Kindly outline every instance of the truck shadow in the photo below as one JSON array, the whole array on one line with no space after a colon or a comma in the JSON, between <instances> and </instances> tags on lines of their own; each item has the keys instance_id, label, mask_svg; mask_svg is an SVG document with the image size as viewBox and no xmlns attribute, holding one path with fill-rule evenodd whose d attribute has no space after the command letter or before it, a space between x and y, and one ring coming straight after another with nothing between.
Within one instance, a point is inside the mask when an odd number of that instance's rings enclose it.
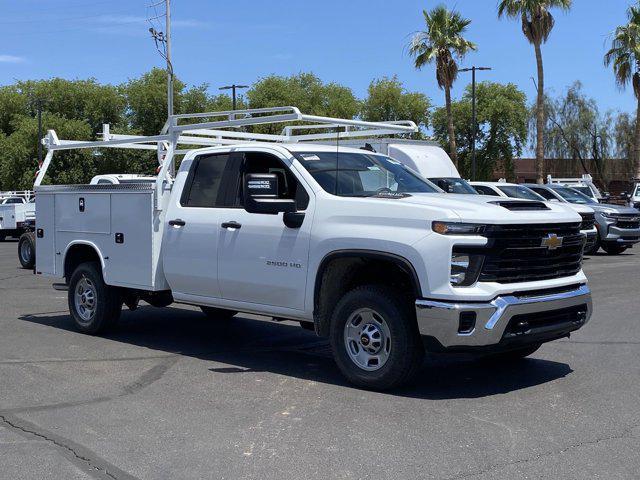
<instances>
[{"instance_id":1,"label":"truck shadow","mask_svg":"<svg viewBox=\"0 0 640 480\"><path fill-rule=\"evenodd\" d=\"M289 322L277 323L259 317L238 315L229 322L210 320L198 311L176 308L157 309L150 307L142 307L133 312L124 311L117 329L103 337L109 341L125 343L163 352L196 358L218 364L206 369L212 383L218 375L240 375L255 372L269 372L347 388L353 388L341 375L331 357L331 350L327 341ZM420 373L412 385L383 394L428 399L479 398L529 388L567 376L573 371L567 364L536 358L531 358L508 364L483 361L463 356L443 356L429 355ZM20 320L68 331L77 332L69 315L38 314L21 316Z\"/></svg>"}]
</instances>

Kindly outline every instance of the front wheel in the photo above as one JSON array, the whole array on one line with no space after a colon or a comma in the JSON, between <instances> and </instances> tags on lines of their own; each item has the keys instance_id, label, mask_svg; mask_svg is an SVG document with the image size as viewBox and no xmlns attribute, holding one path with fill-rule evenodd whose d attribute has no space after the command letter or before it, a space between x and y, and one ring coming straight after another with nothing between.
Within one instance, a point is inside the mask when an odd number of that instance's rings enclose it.
<instances>
[{"instance_id":1,"label":"front wheel","mask_svg":"<svg viewBox=\"0 0 640 480\"><path fill-rule=\"evenodd\" d=\"M74 272L69 283L68 294L69 309L76 326L82 333L95 334L102 333L114 327L120 316L122 305L122 297L118 289L105 284L102 275L100 265L95 262L87 262L79 265Z\"/></svg>"},{"instance_id":2,"label":"front wheel","mask_svg":"<svg viewBox=\"0 0 640 480\"><path fill-rule=\"evenodd\" d=\"M32 269L35 264L35 236L33 232L26 232L20 237L18 245L18 254L20 263L23 268L28 269Z\"/></svg>"},{"instance_id":3,"label":"front wheel","mask_svg":"<svg viewBox=\"0 0 640 480\"><path fill-rule=\"evenodd\" d=\"M593 255L597 253L600 248L600 242L599 238L597 238L594 244L590 247L585 249L584 254L587 255Z\"/></svg>"},{"instance_id":4,"label":"front wheel","mask_svg":"<svg viewBox=\"0 0 640 480\"><path fill-rule=\"evenodd\" d=\"M623 245L613 244L608 244L604 243L602 246L603 250L609 255L616 255L620 254L625 251L628 247Z\"/></svg>"},{"instance_id":5,"label":"front wheel","mask_svg":"<svg viewBox=\"0 0 640 480\"><path fill-rule=\"evenodd\" d=\"M394 388L410 381L416 374L422 364L424 351L412 310L404 295L384 287L372 285L357 288L345 294L338 303L332 315L330 337L334 358L339 368L348 380L358 386L374 390L384 390Z\"/></svg>"}]
</instances>

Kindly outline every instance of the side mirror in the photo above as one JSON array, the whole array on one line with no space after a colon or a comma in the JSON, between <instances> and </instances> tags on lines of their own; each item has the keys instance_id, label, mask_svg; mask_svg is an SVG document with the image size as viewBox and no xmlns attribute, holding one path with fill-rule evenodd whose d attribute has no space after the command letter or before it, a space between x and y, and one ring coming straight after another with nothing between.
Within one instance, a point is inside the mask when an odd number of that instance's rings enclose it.
<instances>
[{"instance_id":1,"label":"side mirror","mask_svg":"<svg viewBox=\"0 0 640 480\"><path fill-rule=\"evenodd\" d=\"M272 173L262 173L260 174L245 174L243 184L243 197L245 210L250 213L275 214L282 212L296 212L296 207L295 201L290 199L278 199L278 178L276 174Z\"/></svg>"}]
</instances>

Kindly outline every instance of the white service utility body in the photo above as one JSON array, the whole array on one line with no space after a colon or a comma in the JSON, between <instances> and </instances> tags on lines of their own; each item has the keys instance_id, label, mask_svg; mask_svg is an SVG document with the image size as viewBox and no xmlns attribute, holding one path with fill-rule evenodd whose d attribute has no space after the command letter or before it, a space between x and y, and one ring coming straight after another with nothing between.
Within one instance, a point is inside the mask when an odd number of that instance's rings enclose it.
<instances>
[{"instance_id":1,"label":"white service utility body","mask_svg":"<svg viewBox=\"0 0 640 480\"><path fill-rule=\"evenodd\" d=\"M35 204L33 201L33 191L8 191L6 192L0 192L0 240L4 240L5 236L18 237L27 230L28 230L34 221L35 217Z\"/></svg>"},{"instance_id":2,"label":"white service utility body","mask_svg":"<svg viewBox=\"0 0 640 480\"><path fill-rule=\"evenodd\" d=\"M106 131L102 142L60 141L51 130L45 139L49 150L40 174L44 175L55 151L64 149L110 147L157 149L162 165L155 183L42 186L37 188L37 273L59 278L68 286L70 311L80 331L99 333L117 320L123 302L134 309L139 298L159 307L177 301L198 306L218 320L242 311L298 321L330 339L338 367L354 384L377 389L390 388L408 380L419 368L424 350L480 352L516 358L530 354L544 342L567 336L588 322L592 310L590 293L581 266L584 242L578 214L558 205L471 195L445 194L401 163L382 154L348 147L310 143L319 140L411 133L417 129L412 122L375 123L304 115L294 107L172 116L160 136L148 137L113 135ZM287 123L281 135L250 133L236 127ZM177 173L173 172L175 154L185 154ZM179 145L206 147L193 150L178 150ZM306 122L293 127L288 122Z\"/></svg>"}]
</instances>

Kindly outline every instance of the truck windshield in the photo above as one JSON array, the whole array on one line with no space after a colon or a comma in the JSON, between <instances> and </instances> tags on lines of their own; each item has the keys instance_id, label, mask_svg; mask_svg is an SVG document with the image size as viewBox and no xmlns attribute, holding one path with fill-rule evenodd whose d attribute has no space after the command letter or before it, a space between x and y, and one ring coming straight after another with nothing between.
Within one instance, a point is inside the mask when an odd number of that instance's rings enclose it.
<instances>
[{"instance_id":1,"label":"truck windshield","mask_svg":"<svg viewBox=\"0 0 640 480\"><path fill-rule=\"evenodd\" d=\"M589 196L587 197L593 198L593 193L589 186L585 185L577 185L575 186L571 186L572 189L576 190L584 195Z\"/></svg>"},{"instance_id":2,"label":"truck windshield","mask_svg":"<svg viewBox=\"0 0 640 480\"><path fill-rule=\"evenodd\" d=\"M330 152L294 152L295 156L321 186L325 191L340 196L358 197L379 196L396 193L430 193L439 192L436 187L399 162L385 156L364 153Z\"/></svg>"},{"instance_id":3,"label":"truck windshield","mask_svg":"<svg viewBox=\"0 0 640 480\"><path fill-rule=\"evenodd\" d=\"M591 198L572 188L561 187L563 188L554 188L553 191L557 193L564 199L569 203L578 204L594 204L598 203Z\"/></svg>"},{"instance_id":4,"label":"truck windshield","mask_svg":"<svg viewBox=\"0 0 640 480\"><path fill-rule=\"evenodd\" d=\"M636 187L636 188L634 196L640 196L640 185L639 183Z\"/></svg>"},{"instance_id":5,"label":"truck windshield","mask_svg":"<svg viewBox=\"0 0 640 480\"><path fill-rule=\"evenodd\" d=\"M464 180L460 178L451 177L449 178L442 177L444 178L429 178L429 180L443 190L448 193L471 194L477 195L478 193L475 189Z\"/></svg>"},{"instance_id":6,"label":"truck windshield","mask_svg":"<svg viewBox=\"0 0 640 480\"><path fill-rule=\"evenodd\" d=\"M526 187L521 186L509 185L505 185L497 187L509 197L523 199L541 201L539 200L545 201L544 197L541 196Z\"/></svg>"}]
</instances>

